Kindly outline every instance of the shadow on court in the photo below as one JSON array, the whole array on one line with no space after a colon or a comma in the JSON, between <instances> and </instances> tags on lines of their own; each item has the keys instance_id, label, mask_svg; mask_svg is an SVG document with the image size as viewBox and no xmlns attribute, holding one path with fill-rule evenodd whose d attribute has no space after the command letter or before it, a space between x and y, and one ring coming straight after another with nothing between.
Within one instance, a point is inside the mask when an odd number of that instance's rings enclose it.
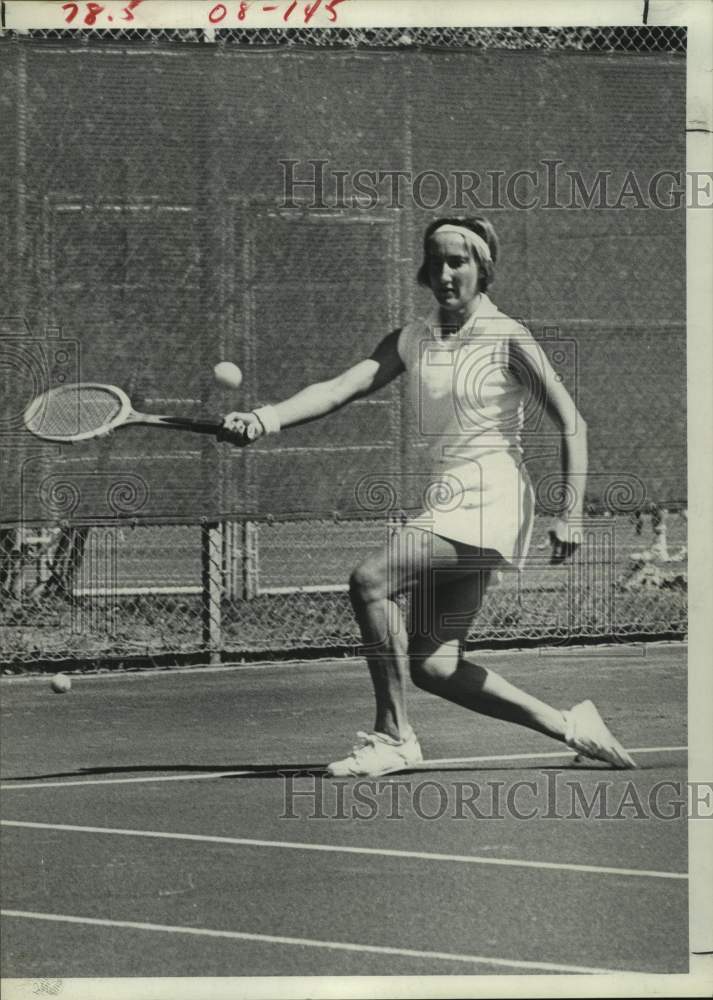
<instances>
[{"instance_id":1,"label":"shadow on court","mask_svg":"<svg viewBox=\"0 0 713 1000\"><path fill-rule=\"evenodd\" d=\"M217 780L270 779L283 779L287 777L321 777L329 781L359 781L358 777L331 778L326 772L327 763L283 764L255 764L239 763L223 765L162 764L158 763L123 766L90 767L73 770L7 777L2 779L3 783L22 782L41 782L48 779L90 777L127 774L140 774L155 775L158 781L164 775L177 774L215 776ZM471 773L481 774L508 772L549 772L558 773L565 771L570 774L595 772L636 774L636 772L613 771L606 764L595 761L584 761L575 765L567 763L559 764L539 764L534 762L528 765L518 761L503 765L467 764L430 764L426 760L423 767L413 767L377 778L364 780L389 780L416 774L460 773L464 774ZM654 763L639 762L636 771L662 770L679 767L675 760L663 761L659 759Z\"/></svg>"}]
</instances>

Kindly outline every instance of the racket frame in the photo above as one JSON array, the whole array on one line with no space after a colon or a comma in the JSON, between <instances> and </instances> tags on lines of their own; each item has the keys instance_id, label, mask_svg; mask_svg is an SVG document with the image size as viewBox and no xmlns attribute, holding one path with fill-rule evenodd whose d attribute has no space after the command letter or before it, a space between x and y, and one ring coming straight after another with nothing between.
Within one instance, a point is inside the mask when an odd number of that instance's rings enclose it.
<instances>
[{"instance_id":1,"label":"racket frame","mask_svg":"<svg viewBox=\"0 0 713 1000\"><path fill-rule=\"evenodd\" d=\"M183 430L199 433L216 435L223 425L218 421L165 415L140 413L134 410L126 392L117 386L105 383L83 382L56 386L32 400L24 412L24 424L28 431L40 439L60 443L74 443L93 439L103 436L120 427L134 424ZM111 392L118 400L120 404L119 410L113 417L98 428L69 435L61 435L44 433L34 428L32 424L42 409L48 405L49 397L60 392L85 389L98 389Z\"/></svg>"}]
</instances>

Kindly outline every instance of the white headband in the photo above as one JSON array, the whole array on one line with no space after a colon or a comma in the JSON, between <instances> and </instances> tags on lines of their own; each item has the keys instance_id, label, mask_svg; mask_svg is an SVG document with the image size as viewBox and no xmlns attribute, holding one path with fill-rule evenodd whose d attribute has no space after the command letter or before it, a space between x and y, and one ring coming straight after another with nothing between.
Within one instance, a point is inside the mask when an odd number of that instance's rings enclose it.
<instances>
[{"instance_id":1,"label":"white headband","mask_svg":"<svg viewBox=\"0 0 713 1000\"><path fill-rule=\"evenodd\" d=\"M491 262L492 258L490 249L486 241L472 230L468 228L451 224L445 223L432 232L432 236L438 233L448 232L460 235L465 239L467 244L472 247L478 257L482 261Z\"/></svg>"}]
</instances>

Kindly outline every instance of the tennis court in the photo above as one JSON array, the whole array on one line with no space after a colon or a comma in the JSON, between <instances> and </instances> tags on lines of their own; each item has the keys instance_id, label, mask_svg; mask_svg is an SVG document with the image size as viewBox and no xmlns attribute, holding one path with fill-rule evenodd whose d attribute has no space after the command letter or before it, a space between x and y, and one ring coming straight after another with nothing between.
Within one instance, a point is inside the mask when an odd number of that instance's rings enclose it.
<instances>
[{"instance_id":1,"label":"tennis court","mask_svg":"<svg viewBox=\"0 0 713 1000\"><path fill-rule=\"evenodd\" d=\"M77 677L70 693L57 697L42 677L3 679L4 974L9 977L512 974L620 971L668 973L688 970L687 811L676 806L686 781L686 646L678 644L471 654L509 679L563 707L590 696L639 761L638 772L615 772L596 764L572 766L572 756L542 736L473 715L414 690L410 708L428 761L417 771L357 784L323 778L322 769L371 718L371 694L363 661L354 659Z\"/></svg>"}]
</instances>

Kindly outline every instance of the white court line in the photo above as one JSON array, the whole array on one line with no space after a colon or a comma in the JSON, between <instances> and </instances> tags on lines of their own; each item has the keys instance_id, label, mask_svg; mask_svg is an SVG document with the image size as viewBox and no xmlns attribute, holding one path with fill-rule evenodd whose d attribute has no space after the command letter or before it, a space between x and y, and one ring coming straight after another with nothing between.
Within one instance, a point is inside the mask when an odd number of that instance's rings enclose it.
<instances>
[{"instance_id":1,"label":"white court line","mask_svg":"<svg viewBox=\"0 0 713 1000\"><path fill-rule=\"evenodd\" d=\"M87 786L115 784L145 783L179 781L194 781L259 773L252 770L238 770L234 771L220 771L191 774L150 776L146 777L117 778L59 781L39 783L6 783L0 784L0 790L23 789L30 789Z\"/></svg>"},{"instance_id":2,"label":"white court line","mask_svg":"<svg viewBox=\"0 0 713 1000\"><path fill-rule=\"evenodd\" d=\"M564 757L577 757L577 752L561 750L557 751L530 753L504 754L475 757L431 759L423 762L424 765L463 763L479 763L497 761L555 758ZM629 748L630 753L639 753L672 752L687 751L688 747L684 745L664 746Z\"/></svg>"},{"instance_id":3,"label":"white court line","mask_svg":"<svg viewBox=\"0 0 713 1000\"><path fill-rule=\"evenodd\" d=\"M200 772L195 774L167 775L158 775L124 778L85 779L79 780L47 782L37 781L22 783L0 783L0 790L22 789L20 790L117 784L147 783L177 781L191 781L240 776L251 774L259 776L260 772L252 769L245 770ZM502 761L547 759L576 757L574 751L559 751L493 755L474 757L432 759L421 762L417 768L403 770L400 774L423 770L438 770L439 766L449 764L475 764ZM629 748L629 753L638 754L664 752L680 752L687 751L688 747L684 745ZM299 775L293 768L287 767L283 770Z\"/></svg>"},{"instance_id":4,"label":"white court line","mask_svg":"<svg viewBox=\"0 0 713 1000\"><path fill-rule=\"evenodd\" d=\"M635 974L628 970L621 970L535 961L502 959L493 957L353 943L243 932L105 919L15 910L0 910L1 916L66 923L199 936L237 940L354 952L399 956L413 958L488 965L497 967L579 974Z\"/></svg>"},{"instance_id":5,"label":"white court line","mask_svg":"<svg viewBox=\"0 0 713 1000\"><path fill-rule=\"evenodd\" d=\"M678 872L622 868L569 863L497 858L474 855L462 855L357 846L269 840L253 838L242 838L160 831L149 831L21 821L1 820L0 825L26 829L51 830L65 832L88 833L221 844L236 846L263 847L328 853L368 855L398 858L522 868L528 868L623 876L642 877L675 880L687 880L688 874Z\"/></svg>"}]
</instances>

